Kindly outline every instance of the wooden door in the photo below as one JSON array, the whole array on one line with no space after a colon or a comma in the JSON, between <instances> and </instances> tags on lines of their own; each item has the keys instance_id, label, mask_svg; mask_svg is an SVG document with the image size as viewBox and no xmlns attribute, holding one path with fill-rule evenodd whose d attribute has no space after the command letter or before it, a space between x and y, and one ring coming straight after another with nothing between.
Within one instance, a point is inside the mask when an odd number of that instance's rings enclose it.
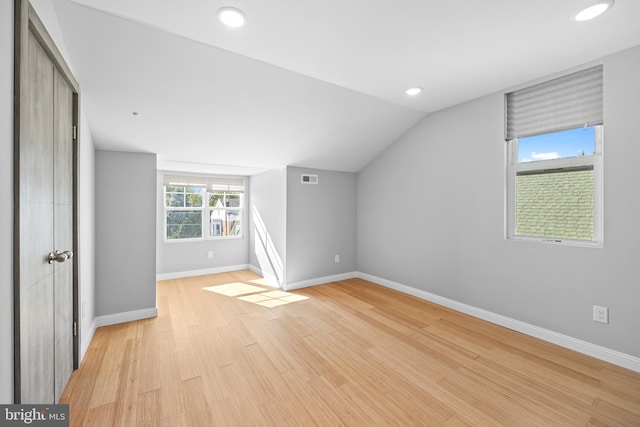
<instances>
[{"instance_id":1,"label":"wooden door","mask_svg":"<svg viewBox=\"0 0 640 427\"><path fill-rule=\"evenodd\" d=\"M53 348L53 270L47 259L53 243L53 92L53 67L45 52L30 31L28 43L28 90L27 101L30 108L26 119L29 123L20 148L20 179L19 183L20 199L20 329L21 403L51 403L53 398L54 367Z\"/></svg>"},{"instance_id":2,"label":"wooden door","mask_svg":"<svg viewBox=\"0 0 640 427\"><path fill-rule=\"evenodd\" d=\"M46 34L33 9L28 7L29 30L20 33L21 41L16 60L19 64L19 95L16 110L18 131L16 137L16 247L15 278L15 397L16 403L57 403L72 372L77 363L77 340L75 336L77 272L73 253L77 244L76 234L75 164L77 156L74 138L74 125L77 119L77 93L61 69L42 34ZM24 7L28 2L17 1Z\"/></svg>"},{"instance_id":3,"label":"wooden door","mask_svg":"<svg viewBox=\"0 0 640 427\"><path fill-rule=\"evenodd\" d=\"M53 238L52 247L57 251L64 252L68 260L53 263L54 335L54 402L58 401L73 370L73 262L73 192L73 103L71 90L58 71L54 69L53 99L54 103L53 176Z\"/></svg>"}]
</instances>

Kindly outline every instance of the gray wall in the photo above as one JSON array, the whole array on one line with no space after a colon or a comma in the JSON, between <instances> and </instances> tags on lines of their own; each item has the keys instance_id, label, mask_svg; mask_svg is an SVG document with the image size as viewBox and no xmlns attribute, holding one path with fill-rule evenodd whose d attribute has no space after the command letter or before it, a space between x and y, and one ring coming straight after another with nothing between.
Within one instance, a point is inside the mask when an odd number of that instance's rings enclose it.
<instances>
[{"instance_id":1,"label":"gray wall","mask_svg":"<svg viewBox=\"0 0 640 427\"><path fill-rule=\"evenodd\" d=\"M596 249L504 240L505 146L503 131L503 93L498 93L430 115L358 174L358 270L628 354L640 357L638 302L640 298L637 267L640 253L640 192L637 188L640 178L640 145L636 138L640 96L640 46L604 59L604 107L605 121L604 162L604 249ZM610 325L592 322L593 304L610 307Z\"/></svg>"},{"instance_id":2,"label":"gray wall","mask_svg":"<svg viewBox=\"0 0 640 427\"><path fill-rule=\"evenodd\" d=\"M244 236L240 239L216 240L209 240L185 242L176 241L170 242L164 242L164 215L163 172L158 172L157 181L157 228L156 239L157 261L157 274L187 272L248 264L248 250L249 246L248 231L248 215L246 210L243 218ZM249 179L245 179L247 196L249 192ZM208 251L213 251L213 259L208 259ZM248 206L248 196L244 202ZM174 172L166 172L170 174L181 174Z\"/></svg>"},{"instance_id":3,"label":"gray wall","mask_svg":"<svg viewBox=\"0 0 640 427\"><path fill-rule=\"evenodd\" d=\"M104 151L97 150L96 155L96 288L96 315L101 316L151 308L156 308L156 247L156 154L146 154Z\"/></svg>"},{"instance_id":4,"label":"gray wall","mask_svg":"<svg viewBox=\"0 0 640 427\"><path fill-rule=\"evenodd\" d=\"M265 172L252 176L250 180L251 186L251 198L250 207L251 225L249 233L249 263L256 269L262 272L263 276L272 279L280 285L284 284L284 264L286 260L286 169Z\"/></svg>"},{"instance_id":5,"label":"gray wall","mask_svg":"<svg viewBox=\"0 0 640 427\"><path fill-rule=\"evenodd\" d=\"M0 192L3 201L0 205L0 236L4 236L0 241L0 404L13 403L13 271L12 267L13 259L13 242L11 237L13 233L13 61L13 1L0 1L0 59Z\"/></svg>"},{"instance_id":6,"label":"gray wall","mask_svg":"<svg viewBox=\"0 0 640 427\"><path fill-rule=\"evenodd\" d=\"M290 284L306 280L356 271L356 201L357 175L353 173L309 169L294 167L287 167L286 269L286 283ZM301 184L301 173L318 174L318 185ZM340 254L340 263L334 263L334 254Z\"/></svg>"}]
</instances>

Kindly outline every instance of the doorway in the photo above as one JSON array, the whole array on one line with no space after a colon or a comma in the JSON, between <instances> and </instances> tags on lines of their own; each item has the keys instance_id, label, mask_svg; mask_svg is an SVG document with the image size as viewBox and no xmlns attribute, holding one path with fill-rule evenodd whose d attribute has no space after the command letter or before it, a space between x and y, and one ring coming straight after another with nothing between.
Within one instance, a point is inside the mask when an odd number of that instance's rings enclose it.
<instances>
[{"instance_id":1,"label":"doorway","mask_svg":"<svg viewBox=\"0 0 640 427\"><path fill-rule=\"evenodd\" d=\"M79 87L61 55L28 0L15 0L15 11L14 196L14 403L57 403L73 370L78 367L78 264L77 259L78 237L77 179L78 171L78 105Z\"/></svg>"}]
</instances>

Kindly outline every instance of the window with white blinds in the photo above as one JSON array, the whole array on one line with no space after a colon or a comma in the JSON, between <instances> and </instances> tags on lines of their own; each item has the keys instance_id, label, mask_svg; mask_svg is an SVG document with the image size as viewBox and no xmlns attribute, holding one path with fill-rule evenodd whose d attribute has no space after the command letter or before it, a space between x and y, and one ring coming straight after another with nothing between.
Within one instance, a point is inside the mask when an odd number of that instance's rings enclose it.
<instances>
[{"instance_id":1,"label":"window with white blinds","mask_svg":"<svg viewBox=\"0 0 640 427\"><path fill-rule=\"evenodd\" d=\"M602 167L604 122L603 117L603 66L597 66L506 94L505 99L505 138L507 142L507 189L506 238L518 239L585 246L602 246Z\"/></svg>"},{"instance_id":2,"label":"window with white blinds","mask_svg":"<svg viewBox=\"0 0 640 427\"><path fill-rule=\"evenodd\" d=\"M164 182L164 186L178 186L199 187L203 187L210 191L244 192L244 179L240 178L210 177L188 176L165 175L163 180Z\"/></svg>"},{"instance_id":3,"label":"window with white blinds","mask_svg":"<svg viewBox=\"0 0 640 427\"><path fill-rule=\"evenodd\" d=\"M505 139L509 140L538 134L554 132L586 126L603 125L603 66L597 66L506 94L506 126Z\"/></svg>"},{"instance_id":4,"label":"window with white blinds","mask_svg":"<svg viewBox=\"0 0 640 427\"><path fill-rule=\"evenodd\" d=\"M166 174L163 178L165 221L165 241L179 241L203 239L241 238L243 234L243 223L245 182L243 178L216 177L173 175Z\"/></svg>"}]
</instances>

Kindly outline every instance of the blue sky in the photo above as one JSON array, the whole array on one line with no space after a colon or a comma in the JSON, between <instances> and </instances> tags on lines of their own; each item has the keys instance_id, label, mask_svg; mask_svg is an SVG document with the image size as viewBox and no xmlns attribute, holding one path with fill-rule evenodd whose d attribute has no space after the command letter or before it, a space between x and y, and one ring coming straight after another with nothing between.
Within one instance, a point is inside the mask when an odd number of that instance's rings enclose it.
<instances>
[{"instance_id":1,"label":"blue sky","mask_svg":"<svg viewBox=\"0 0 640 427\"><path fill-rule=\"evenodd\" d=\"M583 150L586 155L593 154L595 145L595 127L588 127L559 132L522 138L518 138L518 162L524 162L578 156Z\"/></svg>"}]
</instances>

